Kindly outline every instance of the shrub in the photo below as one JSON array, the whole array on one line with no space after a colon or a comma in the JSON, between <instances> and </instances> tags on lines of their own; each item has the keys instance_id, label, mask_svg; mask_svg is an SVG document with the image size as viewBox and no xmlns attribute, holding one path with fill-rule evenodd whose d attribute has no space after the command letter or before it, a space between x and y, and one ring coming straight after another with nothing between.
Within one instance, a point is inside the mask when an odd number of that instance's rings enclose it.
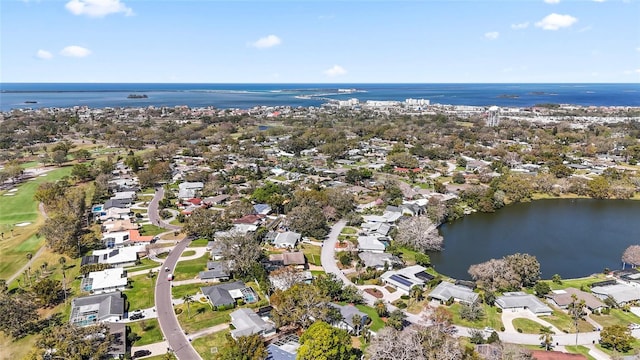
<instances>
[{"instance_id":1,"label":"shrub","mask_svg":"<svg viewBox=\"0 0 640 360\"><path fill-rule=\"evenodd\" d=\"M522 333L523 332L521 328L517 328L517 332L520 333Z\"/></svg>"},{"instance_id":2,"label":"shrub","mask_svg":"<svg viewBox=\"0 0 640 360\"><path fill-rule=\"evenodd\" d=\"M402 295L400 298L403 300L409 300L410 298L410 296L408 295Z\"/></svg>"},{"instance_id":3,"label":"shrub","mask_svg":"<svg viewBox=\"0 0 640 360\"><path fill-rule=\"evenodd\" d=\"M501 326L500 331L503 332L505 331L505 327L503 326Z\"/></svg>"},{"instance_id":4,"label":"shrub","mask_svg":"<svg viewBox=\"0 0 640 360\"><path fill-rule=\"evenodd\" d=\"M399 309L403 309L407 308L407 304L405 302L401 302L397 304L397 306Z\"/></svg>"},{"instance_id":5,"label":"shrub","mask_svg":"<svg viewBox=\"0 0 640 360\"><path fill-rule=\"evenodd\" d=\"M175 308L177 309L174 309L175 314L178 315L182 313L184 311L180 308Z\"/></svg>"},{"instance_id":6,"label":"shrub","mask_svg":"<svg viewBox=\"0 0 640 360\"><path fill-rule=\"evenodd\" d=\"M503 311L503 309L499 307L496 309L497 313L502 313Z\"/></svg>"}]
</instances>

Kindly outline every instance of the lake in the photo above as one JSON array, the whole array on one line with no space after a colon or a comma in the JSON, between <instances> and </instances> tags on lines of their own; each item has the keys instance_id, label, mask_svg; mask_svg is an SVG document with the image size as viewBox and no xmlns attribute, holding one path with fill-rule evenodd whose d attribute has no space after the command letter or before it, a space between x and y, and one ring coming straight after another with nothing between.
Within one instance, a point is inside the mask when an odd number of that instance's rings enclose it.
<instances>
[{"instance_id":1,"label":"lake","mask_svg":"<svg viewBox=\"0 0 640 360\"><path fill-rule=\"evenodd\" d=\"M556 273L565 278L581 277L600 272L605 268L621 269L621 254L629 245L640 244L640 201L628 200L558 199L550 199L510 205L493 213L476 213L440 227L440 232L444 238L444 251L430 254L433 265L438 272L459 279L471 279L467 271L470 265L518 252L535 255L540 263L543 278L549 278Z\"/></svg>"}]
</instances>

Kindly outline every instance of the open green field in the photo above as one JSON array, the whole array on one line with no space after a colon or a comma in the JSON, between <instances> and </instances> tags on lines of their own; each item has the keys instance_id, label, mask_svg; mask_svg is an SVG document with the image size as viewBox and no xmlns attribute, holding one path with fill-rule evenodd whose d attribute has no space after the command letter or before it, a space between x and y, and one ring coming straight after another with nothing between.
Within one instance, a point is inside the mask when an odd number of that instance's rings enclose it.
<instances>
[{"instance_id":1,"label":"open green field","mask_svg":"<svg viewBox=\"0 0 640 360\"><path fill-rule=\"evenodd\" d=\"M190 295L194 296L196 294L200 292L200 288L203 287L209 286L212 284L200 283L194 284L189 284L174 286L172 288L172 299L182 299L186 295ZM194 297L194 300L199 300Z\"/></svg>"},{"instance_id":2,"label":"open green field","mask_svg":"<svg viewBox=\"0 0 640 360\"><path fill-rule=\"evenodd\" d=\"M482 303L483 308L485 312L485 316L480 320L475 322L471 322L460 317L460 312L461 304L457 303L453 303L448 309L452 315L454 324L474 328L478 328L491 327L498 330L502 328L503 324L501 318L501 314L497 312L497 308Z\"/></svg>"},{"instance_id":3,"label":"open green field","mask_svg":"<svg viewBox=\"0 0 640 360\"><path fill-rule=\"evenodd\" d=\"M147 236L154 236L167 231L167 230L158 226L151 224L143 224L140 231L141 234Z\"/></svg>"},{"instance_id":4,"label":"open green field","mask_svg":"<svg viewBox=\"0 0 640 360\"><path fill-rule=\"evenodd\" d=\"M186 280L195 278L200 272L206 270L206 265L209 260L208 254L206 254L201 257L196 259L180 261L178 262L174 272L174 276L175 280Z\"/></svg>"},{"instance_id":5,"label":"open green field","mask_svg":"<svg viewBox=\"0 0 640 360\"><path fill-rule=\"evenodd\" d=\"M45 176L26 181L19 185L13 196L0 196L0 230L3 234L0 238L0 278L6 279L15 273L28 261L27 253L35 254L44 243L44 239L36 236L37 229L41 226L44 220L39 213L37 202L33 200L34 193L40 183L59 180L70 173L72 167L65 167L49 171ZM26 226L19 227L14 224L32 223Z\"/></svg>"},{"instance_id":6,"label":"open green field","mask_svg":"<svg viewBox=\"0 0 640 360\"><path fill-rule=\"evenodd\" d=\"M156 278L152 279L145 275L136 275L138 276L129 277L129 282L132 288L126 289L124 293L127 297L127 300L129 304L129 311L154 307L154 290Z\"/></svg>"},{"instance_id":7,"label":"open green field","mask_svg":"<svg viewBox=\"0 0 640 360\"><path fill-rule=\"evenodd\" d=\"M209 241L209 240L205 238L200 238L202 239L197 239L192 241L189 245L188 247L192 248L199 247L206 247Z\"/></svg>"},{"instance_id":8,"label":"open green field","mask_svg":"<svg viewBox=\"0 0 640 360\"><path fill-rule=\"evenodd\" d=\"M307 244L302 244L302 251L304 254L307 261L307 263L319 266L321 266L321 248L322 247L313 245Z\"/></svg>"},{"instance_id":9,"label":"open green field","mask_svg":"<svg viewBox=\"0 0 640 360\"><path fill-rule=\"evenodd\" d=\"M231 309L220 311L213 311L209 303L192 302L190 306L191 317L188 317L187 306L186 304L182 304L175 307L177 309L181 309L182 311L177 317L182 327L187 333L191 333L220 324L230 322L230 318L229 314L236 309Z\"/></svg>"},{"instance_id":10,"label":"open green field","mask_svg":"<svg viewBox=\"0 0 640 360\"><path fill-rule=\"evenodd\" d=\"M603 274L595 274L592 276L582 278L570 279L563 279L560 284L555 283L551 281L544 281L549 284L552 290L564 289L571 287L579 289L583 288L585 291L589 292L589 285L596 282L606 280L606 276Z\"/></svg>"},{"instance_id":11,"label":"open green field","mask_svg":"<svg viewBox=\"0 0 640 360\"><path fill-rule=\"evenodd\" d=\"M143 320L132 322L127 324L128 327L130 327L132 333L137 334L140 338L135 341L134 346L146 345L162 341L163 339L159 324L157 319L143 319ZM146 325L144 330L142 324Z\"/></svg>"},{"instance_id":12,"label":"open green field","mask_svg":"<svg viewBox=\"0 0 640 360\"><path fill-rule=\"evenodd\" d=\"M228 330L224 330L222 331L216 332L196 339L191 342L193 346L203 359L211 359L213 355L212 354L212 348L217 348L218 350L223 347L224 347L227 341L227 335L231 332Z\"/></svg>"},{"instance_id":13,"label":"open green field","mask_svg":"<svg viewBox=\"0 0 640 360\"><path fill-rule=\"evenodd\" d=\"M540 330L544 326L532 320L524 318L517 318L513 319L512 323L515 329L521 329L522 333L529 334L540 334Z\"/></svg>"}]
</instances>

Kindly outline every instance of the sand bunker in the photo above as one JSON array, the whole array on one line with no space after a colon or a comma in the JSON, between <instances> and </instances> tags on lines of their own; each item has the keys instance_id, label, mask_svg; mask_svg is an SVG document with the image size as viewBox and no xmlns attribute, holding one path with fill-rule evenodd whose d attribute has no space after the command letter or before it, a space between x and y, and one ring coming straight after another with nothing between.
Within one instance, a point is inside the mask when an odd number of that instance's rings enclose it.
<instances>
[{"instance_id":1,"label":"sand bunker","mask_svg":"<svg viewBox=\"0 0 640 360\"><path fill-rule=\"evenodd\" d=\"M3 196L13 196L16 194L14 193L7 193L3 194Z\"/></svg>"},{"instance_id":2,"label":"sand bunker","mask_svg":"<svg viewBox=\"0 0 640 360\"><path fill-rule=\"evenodd\" d=\"M16 188L12 189L11 189L7 192L14 193L12 192L16 192L19 190Z\"/></svg>"},{"instance_id":3,"label":"sand bunker","mask_svg":"<svg viewBox=\"0 0 640 360\"><path fill-rule=\"evenodd\" d=\"M24 223L19 223L14 226L20 227L24 227L27 226L31 224L31 222L22 222Z\"/></svg>"}]
</instances>

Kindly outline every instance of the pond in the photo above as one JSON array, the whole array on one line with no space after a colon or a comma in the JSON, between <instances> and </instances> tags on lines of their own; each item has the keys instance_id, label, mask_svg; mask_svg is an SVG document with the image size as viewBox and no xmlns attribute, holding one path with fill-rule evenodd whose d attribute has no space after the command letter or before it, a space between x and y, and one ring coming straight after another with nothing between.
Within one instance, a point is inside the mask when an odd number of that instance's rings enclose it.
<instances>
[{"instance_id":1,"label":"pond","mask_svg":"<svg viewBox=\"0 0 640 360\"><path fill-rule=\"evenodd\" d=\"M628 200L557 199L549 199L511 205L492 213L476 213L440 227L440 232L443 236L445 249L441 252L430 254L433 265L438 272L459 279L471 279L467 271L471 265L518 252L535 255L540 263L543 278L549 278L556 273L565 278L581 277L600 272L605 268L621 269L621 254L629 245L640 244L640 201Z\"/></svg>"}]
</instances>

